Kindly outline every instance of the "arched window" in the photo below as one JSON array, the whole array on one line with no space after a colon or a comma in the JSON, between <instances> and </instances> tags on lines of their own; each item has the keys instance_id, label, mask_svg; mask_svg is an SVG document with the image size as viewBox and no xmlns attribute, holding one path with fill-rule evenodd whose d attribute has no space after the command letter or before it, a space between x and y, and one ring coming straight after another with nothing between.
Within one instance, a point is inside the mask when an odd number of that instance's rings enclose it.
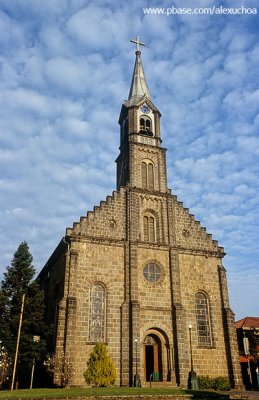
<instances>
[{"instance_id":1,"label":"arched window","mask_svg":"<svg viewBox=\"0 0 259 400\"><path fill-rule=\"evenodd\" d=\"M203 293L202 292L198 292L195 297L196 311L197 330L198 340L199 345L204 346L211 346L211 339L210 322L209 311L208 300L207 296Z\"/></svg>"},{"instance_id":2,"label":"arched window","mask_svg":"<svg viewBox=\"0 0 259 400\"><path fill-rule=\"evenodd\" d=\"M150 136L153 136L152 131L152 122L150 118L148 116L142 115L140 118L140 133L143 134Z\"/></svg>"},{"instance_id":3,"label":"arched window","mask_svg":"<svg viewBox=\"0 0 259 400\"><path fill-rule=\"evenodd\" d=\"M94 342L101 342L105 341L105 315L106 293L104 288L101 284L97 283L92 286L91 291L90 297L89 322L89 341Z\"/></svg>"},{"instance_id":4,"label":"arched window","mask_svg":"<svg viewBox=\"0 0 259 400\"><path fill-rule=\"evenodd\" d=\"M154 190L154 167L151 161L143 161L141 164L142 183L142 188L145 189L150 190Z\"/></svg>"},{"instance_id":5,"label":"arched window","mask_svg":"<svg viewBox=\"0 0 259 400\"><path fill-rule=\"evenodd\" d=\"M156 240L156 233L155 220L154 216L147 214L149 215L144 215L143 222L144 241L149 242L155 242Z\"/></svg>"}]
</instances>

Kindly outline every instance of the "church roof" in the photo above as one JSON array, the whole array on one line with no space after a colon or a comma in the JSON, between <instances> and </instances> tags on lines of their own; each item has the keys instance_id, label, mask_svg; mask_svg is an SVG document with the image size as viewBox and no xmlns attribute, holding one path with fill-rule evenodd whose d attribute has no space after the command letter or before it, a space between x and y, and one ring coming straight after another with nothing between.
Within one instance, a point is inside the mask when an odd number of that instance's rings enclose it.
<instances>
[{"instance_id":1,"label":"church roof","mask_svg":"<svg viewBox=\"0 0 259 400\"><path fill-rule=\"evenodd\" d=\"M135 52L136 56L135 64L133 73L131 85L128 98L128 102L132 105L138 102L145 96L150 99L150 94L145 76L144 71L143 65L141 59L141 52L138 50Z\"/></svg>"}]
</instances>

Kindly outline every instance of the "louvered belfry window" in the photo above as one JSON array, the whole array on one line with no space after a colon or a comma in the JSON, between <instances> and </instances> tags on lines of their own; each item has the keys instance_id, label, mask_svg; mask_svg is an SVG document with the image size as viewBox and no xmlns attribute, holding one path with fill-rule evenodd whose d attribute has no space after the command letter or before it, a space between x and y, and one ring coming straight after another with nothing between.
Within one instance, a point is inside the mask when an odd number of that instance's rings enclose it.
<instances>
[{"instance_id":1,"label":"louvered belfry window","mask_svg":"<svg viewBox=\"0 0 259 400\"><path fill-rule=\"evenodd\" d=\"M204 346L211 346L211 337L210 322L209 313L208 300L207 296L203 293L202 292L198 292L195 297L196 309L196 310L197 332L199 345Z\"/></svg>"}]
</instances>

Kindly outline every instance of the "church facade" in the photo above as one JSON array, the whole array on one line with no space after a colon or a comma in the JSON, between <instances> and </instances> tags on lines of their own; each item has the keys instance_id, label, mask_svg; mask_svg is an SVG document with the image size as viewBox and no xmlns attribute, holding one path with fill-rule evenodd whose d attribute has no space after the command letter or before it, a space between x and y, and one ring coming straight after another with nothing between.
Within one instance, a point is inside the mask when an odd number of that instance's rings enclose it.
<instances>
[{"instance_id":1,"label":"church facade","mask_svg":"<svg viewBox=\"0 0 259 400\"><path fill-rule=\"evenodd\" d=\"M139 374L142 384L149 382L151 374L158 380L187 388L190 371L194 369L197 375L228 376L233 387L242 387L242 382L236 338L234 315L229 306L226 273L222 263L224 249L218 245L183 204L171 192L167 185L166 150L162 145L160 130L160 112L152 102L145 76L137 39L136 60L128 99L122 106L119 119L120 129L120 149L117 161L117 190L71 227L66 229L66 234L38 276L45 291L47 321L55 327L51 348L72 370L68 377L68 386L85 386L84 374L89 356L95 344L99 342L105 342L118 372L118 385L133 385L134 375ZM54 381L61 384L61 375L57 373Z\"/></svg>"}]
</instances>

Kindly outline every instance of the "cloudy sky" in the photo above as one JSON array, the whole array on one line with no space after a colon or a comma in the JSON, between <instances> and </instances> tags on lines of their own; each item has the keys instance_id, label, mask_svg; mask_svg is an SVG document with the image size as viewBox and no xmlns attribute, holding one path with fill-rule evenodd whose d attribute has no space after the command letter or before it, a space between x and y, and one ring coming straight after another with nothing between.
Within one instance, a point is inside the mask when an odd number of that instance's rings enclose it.
<instances>
[{"instance_id":1,"label":"cloudy sky","mask_svg":"<svg viewBox=\"0 0 259 400\"><path fill-rule=\"evenodd\" d=\"M259 0L178 0L172 1L72 0L0 0L0 144L0 244L0 278L11 260L20 242L25 240L29 243L37 272L41 269L69 226L111 193L115 187L115 160L118 154L119 136L118 118L122 101L127 98L134 64L134 46L128 41L138 35L147 45L142 51L142 58L152 98L162 114L162 128L163 144L167 149L169 187L224 248L227 253L224 262L228 275L231 305L238 319L248 315L258 316L259 247L258 243L259 203ZM257 14L185 15L145 14L143 7L169 8L174 7L257 7Z\"/></svg>"}]
</instances>

